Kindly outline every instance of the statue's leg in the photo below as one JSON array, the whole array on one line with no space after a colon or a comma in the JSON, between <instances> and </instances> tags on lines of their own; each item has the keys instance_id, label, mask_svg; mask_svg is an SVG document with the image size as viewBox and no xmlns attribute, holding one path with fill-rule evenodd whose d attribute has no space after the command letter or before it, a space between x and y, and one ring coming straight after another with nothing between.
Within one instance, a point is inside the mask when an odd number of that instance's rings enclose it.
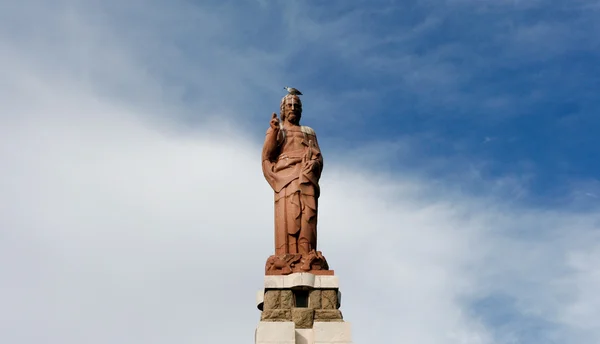
<instances>
[{"instance_id":1,"label":"statue's leg","mask_svg":"<svg viewBox=\"0 0 600 344\"><path fill-rule=\"evenodd\" d=\"M302 236L301 236L298 241L298 247L299 253L306 254L308 254L310 251L310 244L307 238Z\"/></svg>"},{"instance_id":2,"label":"statue's leg","mask_svg":"<svg viewBox=\"0 0 600 344\"><path fill-rule=\"evenodd\" d=\"M288 244L287 240L288 238L286 226L286 204L285 189L278 193L275 194L275 229L274 227L275 235L274 234L275 242L275 255L282 255L288 253Z\"/></svg>"},{"instance_id":3,"label":"statue's leg","mask_svg":"<svg viewBox=\"0 0 600 344\"><path fill-rule=\"evenodd\" d=\"M291 191L288 197L286 197L286 221L287 231L288 249L290 254L295 254L299 253L298 240L300 230L301 226L301 206L300 193L294 185L292 185L287 189Z\"/></svg>"},{"instance_id":4,"label":"statue's leg","mask_svg":"<svg viewBox=\"0 0 600 344\"><path fill-rule=\"evenodd\" d=\"M289 253L291 254L295 254L299 252L298 243L297 237L293 235L288 235L288 241Z\"/></svg>"},{"instance_id":5,"label":"statue's leg","mask_svg":"<svg viewBox=\"0 0 600 344\"><path fill-rule=\"evenodd\" d=\"M299 249L300 253L308 253L316 249L316 224L317 220L316 211L311 205L317 200L310 199L306 203L308 197L315 198L312 196L307 196L305 195L301 197L302 201L302 211L301 226L300 233L298 241Z\"/></svg>"}]
</instances>

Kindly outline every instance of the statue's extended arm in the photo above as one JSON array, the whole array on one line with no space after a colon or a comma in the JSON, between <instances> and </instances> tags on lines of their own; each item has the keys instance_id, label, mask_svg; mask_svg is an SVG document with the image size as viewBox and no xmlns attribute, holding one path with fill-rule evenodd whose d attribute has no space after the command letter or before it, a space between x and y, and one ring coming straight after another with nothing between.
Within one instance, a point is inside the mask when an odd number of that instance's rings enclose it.
<instances>
[{"instance_id":1,"label":"statue's extended arm","mask_svg":"<svg viewBox=\"0 0 600 344\"><path fill-rule=\"evenodd\" d=\"M263 147L262 156L262 161L268 160L270 161L274 161L278 154L278 145L277 138L279 129L274 129L270 127L267 131Z\"/></svg>"},{"instance_id":2,"label":"statue's extended arm","mask_svg":"<svg viewBox=\"0 0 600 344\"><path fill-rule=\"evenodd\" d=\"M278 138L280 130L279 125L279 121L276 114L274 112L270 121L270 126L267 131L262 153L262 161L268 160L271 161L275 161L278 154Z\"/></svg>"}]
</instances>

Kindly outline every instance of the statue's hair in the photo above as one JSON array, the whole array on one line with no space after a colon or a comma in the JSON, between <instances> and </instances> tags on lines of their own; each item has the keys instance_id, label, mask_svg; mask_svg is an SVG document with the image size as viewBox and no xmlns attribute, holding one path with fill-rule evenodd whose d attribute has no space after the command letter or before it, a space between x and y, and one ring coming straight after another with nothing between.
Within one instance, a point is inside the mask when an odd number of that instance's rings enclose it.
<instances>
[{"instance_id":1,"label":"statue's hair","mask_svg":"<svg viewBox=\"0 0 600 344\"><path fill-rule=\"evenodd\" d=\"M288 94L282 98L280 105L280 117L283 122L285 119L285 106L287 103L288 99L295 98L300 106L300 113L302 113L302 103L299 96L291 94Z\"/></svg>"}]
</instances>

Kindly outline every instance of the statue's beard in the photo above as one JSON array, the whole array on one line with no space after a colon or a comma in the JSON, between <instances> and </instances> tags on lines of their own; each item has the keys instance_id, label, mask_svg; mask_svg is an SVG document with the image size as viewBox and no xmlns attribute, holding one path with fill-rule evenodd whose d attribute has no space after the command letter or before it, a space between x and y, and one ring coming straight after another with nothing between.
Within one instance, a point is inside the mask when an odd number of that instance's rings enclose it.
<instances>
[{"instance_id":1,"label":"statue's beard","mask_svg":"<svg viewBox=\"0 0 600 344\"><path fill-rule=\"evenodd\" d=\"M294 124L298 124L298 123L300 119L300 115L296 113L292 112L288 113L286 117L287 117L288 121Z\"/></svg>"}]
</instances>

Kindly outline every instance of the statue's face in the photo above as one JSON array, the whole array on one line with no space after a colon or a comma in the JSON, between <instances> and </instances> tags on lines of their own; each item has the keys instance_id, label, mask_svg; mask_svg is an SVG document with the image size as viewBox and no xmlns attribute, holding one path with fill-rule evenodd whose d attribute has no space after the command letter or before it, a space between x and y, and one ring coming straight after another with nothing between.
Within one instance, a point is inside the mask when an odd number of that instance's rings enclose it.
<instances>
[{"instance_id":1,"label":"statue's face","mask_svg":"<svg viewBox=\"0 0 600 344\"><path fill-rule=\"evenodd\" d=\"M285 104L284 107L286 118L289 122L294 124L298 124L301 118L302 106L297 97L290 97Z\"/></svg>"}]
</instances>

